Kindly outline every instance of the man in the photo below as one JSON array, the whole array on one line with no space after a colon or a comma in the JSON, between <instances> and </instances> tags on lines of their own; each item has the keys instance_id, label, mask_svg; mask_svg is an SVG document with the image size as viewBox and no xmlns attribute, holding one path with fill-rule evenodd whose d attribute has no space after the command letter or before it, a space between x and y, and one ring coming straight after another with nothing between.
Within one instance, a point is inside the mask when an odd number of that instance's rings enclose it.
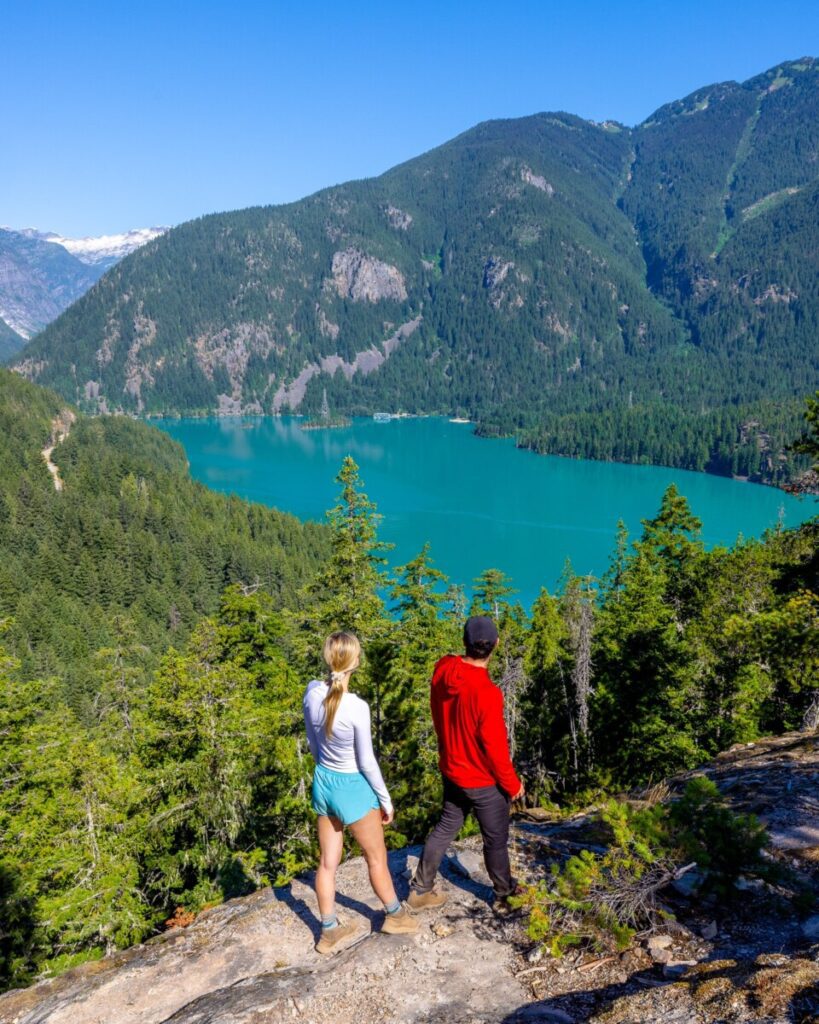
<instances>
[{"instance_id":1,"label":"man","mask_svg":"<svg viewBox=\"0 0 819 1024\"><path fill-rule=\"evenodd\" d=\"M497 628L489 617L476 616L468 619L464 628L465 656L446 655L435 665L431 687L431 709L439 750L439 765L443 776L444 800L441 819L428 837L411 885L408 905L416 910L440 907L446 900L446 895L433 889L435 877L442 859L470 811L474 812L482 833L485 863L495 891L496 904L503 906L507 897L515 891L516 883L511 874L508 847L510 801L521 799L525 792L511 761L503 713L503 695L488 676L487 667L499 641Z\"/></svg>"}]
</instances>

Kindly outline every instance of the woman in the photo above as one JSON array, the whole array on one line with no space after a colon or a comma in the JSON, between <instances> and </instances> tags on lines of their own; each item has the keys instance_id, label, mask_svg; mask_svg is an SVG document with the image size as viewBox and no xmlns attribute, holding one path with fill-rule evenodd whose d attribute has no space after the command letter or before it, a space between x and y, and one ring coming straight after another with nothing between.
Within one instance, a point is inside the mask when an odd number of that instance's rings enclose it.
<instances>
[{"instance_id":1,"label":"woman","mask_svg":"<svg viewBox=\"0 0 819 1024\"><path fill-rule=\"evenodd\" d=\"M358 931L354 923L340 924L335 912L335 874L343 854L343 829L346 825L363 851L373 889L384 905L386 914L382 931L395 934L409 934L418 930L418 922L398 901L388 867L383 827L393 820L394 810L373 750L368 704L348 690L350 677L360 663L360 643L352 633L335 631L325 642L322 654L329 670L327 680L313 680L308 684L303 701L304 716L309 746L316 764L312 790L313 808L317 812L320 856L315 885L321 920L322 934L316 948L321 953L330 953L346 938Z\"/></svg>"}]
</instances>

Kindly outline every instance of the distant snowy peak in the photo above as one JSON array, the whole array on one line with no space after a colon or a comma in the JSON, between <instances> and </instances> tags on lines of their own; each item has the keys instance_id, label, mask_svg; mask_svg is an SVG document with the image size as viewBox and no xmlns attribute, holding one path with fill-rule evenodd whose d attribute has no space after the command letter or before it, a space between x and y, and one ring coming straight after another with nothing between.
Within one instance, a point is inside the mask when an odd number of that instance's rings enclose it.
<instances>
[{"instance_id":1,"label":"distant snowy peak","mask_svg":"<svg viewBox=\"0 0 819 1024\"><path fill-rule=\"evenodd\" d=\"M88 291L100 277L121 259L165 232L167 228L143 228L120 234L74 239L32 228L19 229L0 227L0 319L23 339L29 340L55 319L73 302ZM0 362L3 352L16 343L0 323Z\"/></svg>"},{"instance_id":2,"label":"distant snowy peak","mask_svg":"<svg viewBox=\"0 0 819 1024\"><path fill-rule=\"evenodd\" d=\"M60 245L82 262L89 265L111 265L145 244L165 233L168 227L151 227L131 230L125 233L81 238L67 238L54 233L39 234L46 241Z\"/></svg>"}]
</instances>

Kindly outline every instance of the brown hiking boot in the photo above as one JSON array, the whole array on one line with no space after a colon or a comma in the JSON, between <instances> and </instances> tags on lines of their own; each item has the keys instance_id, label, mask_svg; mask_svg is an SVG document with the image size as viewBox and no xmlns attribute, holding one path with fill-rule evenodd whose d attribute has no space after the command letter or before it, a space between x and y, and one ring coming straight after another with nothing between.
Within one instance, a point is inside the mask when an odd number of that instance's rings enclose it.
<instances>
[{"instance_id":1,"label":"brown hiking boot","mask_svg":"<svg viewBox=\"0 0 819 1024\"><path fill-rule=\"evenodd\" d=\"M493 901L492 908L495 914L500 917L506 917L518 915L522 915L522 910L519 906L514 906L510 903L510 899L522 896L525 892L524 887L517 882L515 887L510 893L503 895L496 894Z\"/></svg>"},{"instance_id":2,"label":"brown hiking boot","mask_svg":"<svg viewBox=\"0 0 819 1024\"><path fill-rule=\"evenodd\" d=\"M402 906L399 910L394 913L385 915L385 919L381 930L385 933L390 934L413 934L418 931L419 926L419 922L407 908Z\"/></svg>"},{"instance_id":3,"label":"brown hiking boot","mask_svg":"<svg viewBox=\"0 0 819 1024\"><path fill-rule=\"evenodd\" d=\"M446 894L435 889L422 893L412 890L407 900L407 904L413 911L417 911L437 908L442 906L446 903L448 898Z\"/></svg>"},{"instance_id":4,"label":"brown hiking boot","mask_svg":"<svg viewBox=\"0 0 819 1024\"><path fill-rule=\"evenodd\" d=\"M316 950L321 954L328 954L337 950L344 940L356 934L359 930L358 925L352 921L345 924L340 923L332 928L322 930L322 934L316 946Z\"/></svg>"}]
</instances>

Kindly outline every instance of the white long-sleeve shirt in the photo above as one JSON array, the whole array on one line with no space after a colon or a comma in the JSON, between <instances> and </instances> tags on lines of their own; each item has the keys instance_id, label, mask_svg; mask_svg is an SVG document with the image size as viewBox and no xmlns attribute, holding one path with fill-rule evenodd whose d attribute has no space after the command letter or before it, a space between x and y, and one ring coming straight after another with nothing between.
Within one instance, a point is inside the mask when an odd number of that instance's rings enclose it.
<instances>
[{"instance_id":1,"label":"white long-sleeve shirt","mask_svg":"<svg viewBox=\"0 0 819 1024\"><path fill-rule=\"evenodd\" d=\"M355 694L345 692L341 697L333 724L332 737L328 738L325 732L325 710L323 704L328 692L328 684L321 680L313 680L307 686L303 701L304 718L309 746L315 762L332 771L347 773L361 772L369 782L376 794L382 809L389 813L392 809L392 803L375 755L372 742L369 705Z\"/></svg>"}]
</instances>

